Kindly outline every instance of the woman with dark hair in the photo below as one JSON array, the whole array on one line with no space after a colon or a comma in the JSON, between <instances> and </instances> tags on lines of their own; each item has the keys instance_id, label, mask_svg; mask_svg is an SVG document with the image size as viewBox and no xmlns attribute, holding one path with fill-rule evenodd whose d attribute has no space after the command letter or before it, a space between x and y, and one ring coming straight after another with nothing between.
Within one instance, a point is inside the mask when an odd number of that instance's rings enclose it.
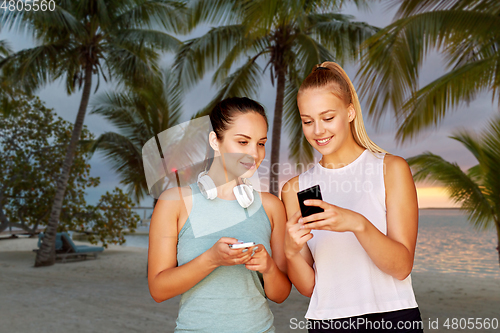
<instances>
[{"instance_id":1,"label":"woman with dark hair","mask_svg":"<svg viewBox=\"0 0 500 333\"><path fill-rule=\"evenodd\" d=\"M281 201L270 193L258 193L244 180L252 176L264 158L268 124L263 107L258 103L247 98L230 98L218 103L209 116L214 130L209 134L209 143L214 152L214 159L209 169L199 175L197 183L185 187L169 189L160 196L151 220L148 258L149 264L148 279L150 292L155 301L160 302L181 294L180 308L176 324L176 332L188 331L201 332L274 332L273 317L266 298L278 303L283 302L289 295L291 284L287 277L283 246L285 227L285 213ZM239 244L239 240L254 242L255 246L237 249L231 248L232 244Z\"/></svg>"},{"instance_id":2,"label":"woman with dark hair","mask_svg":"<svg viewBox=\"0 0 500 333\"><path fill-rule=\"evenodd\" d=\"M370 140L364 127L360 106L356 92L348 76L340 66L332 62L325 62L315 68L303 82L298 92L297 101L305 138L322 156L321 160L312 168L288 181L283 187L282 196L288 218L285 240L285 251L289 278L301 294L312 297L306 314L310 332L392 332L422 332L422 323L412 287L410 274L413 265L418 225L418 209L416 192L410 169L404 159L387 153ZM298 192L316 185L320 187L323 200L304 200L305 205L320 207L324 211L302 218L297 196Z\"/></svg>"}]
</instances>

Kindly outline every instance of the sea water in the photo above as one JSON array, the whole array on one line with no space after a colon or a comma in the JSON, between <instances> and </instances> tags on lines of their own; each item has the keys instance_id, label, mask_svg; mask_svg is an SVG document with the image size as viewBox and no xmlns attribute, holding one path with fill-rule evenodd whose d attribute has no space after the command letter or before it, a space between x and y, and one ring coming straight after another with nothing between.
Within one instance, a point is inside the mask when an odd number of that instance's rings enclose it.
<instances>
[{"instance_id":1,"label":"sea water","mask_svg":"<svg viewBox=\"0 0 500 333\"><path fill-rule=\"evenodd\" d=\"M424 209L419 211L419 230L413 272L432 272L462 274L477 276L500 278L500 269L498 257L496 232L494 228L478 231L468 222L466 214L458 209ZM125 246L148 248L148 235L127 235Z\"/></svg>"},{"instance_id":2,"label":"sea water","mask_svg":"<svg viewBox=\"0 0 500 333\"><path fill-rule=\"evenodd\" d=\"M471 276L493 277L500 278L500 270L498 252L496 248L498 244L496 230L493 226L485 230L476 230L468 220L466 213L456 209L428 209L419 211L419 229L414 266L414 272L434 272L464 274Z\"/></svg>"}]
</instances>

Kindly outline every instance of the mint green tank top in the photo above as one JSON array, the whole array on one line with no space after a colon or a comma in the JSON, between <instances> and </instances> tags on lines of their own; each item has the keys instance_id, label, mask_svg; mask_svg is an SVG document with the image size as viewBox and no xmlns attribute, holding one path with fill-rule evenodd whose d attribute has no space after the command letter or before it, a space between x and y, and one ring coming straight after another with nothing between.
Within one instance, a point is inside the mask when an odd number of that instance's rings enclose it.
<instances>
[{"instance_id":1,"label":"mint green tank top","mask_svg":"<svg viewBox=\"0 0 500 333\"><path fill-rule=\"evenodd\" d=\"M248 270L243 264L233 266L220 266L189 290L182 294L175 332L247 332L251 333L264 332L276 332L273 325L274 317L269 308L261 282L260 273ZM192 260L210 248L222 237L231 237L248 242L252 241L258 244L263 244L270 255L271 225L260 199L259 193L254 192L255 200L253 204L246 209L242 208L236 200L225 200L218 198L208 200L202 196L196 184L191 184L193 202L189 217L179 233L177 248L177 261L180 266Z\"/></svg>"}]
</instances>

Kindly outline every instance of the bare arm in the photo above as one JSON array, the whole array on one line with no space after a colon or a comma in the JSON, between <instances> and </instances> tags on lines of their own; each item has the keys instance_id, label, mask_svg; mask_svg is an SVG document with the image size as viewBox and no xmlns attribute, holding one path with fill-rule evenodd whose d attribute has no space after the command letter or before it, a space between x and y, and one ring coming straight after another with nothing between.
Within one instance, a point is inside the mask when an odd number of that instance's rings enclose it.
<instances>
[{"instance_id":1,"label":"bare arm","mask_svg":"<svg viewBox=\"0 0 500 333\"><path fill-rule=\"evenodd\" d=\"M184 200L179 198L178 188L174 188L163 193L154 210L150 225L148 259L148 282L151 295L156 302L161 302L185 292L194 286L216 268L222 265L233 265L246 263L250 258L250 253L243 253L242 249L232 250L227 244L238 242L233 238L222 238L208 250L184 265L177 266L177 248L178 226L179 220L185 221L187 217Z\"/></svg>"},{"instance_id":2,"label":"bare arm","mask_svg":"<svg viewBox=\"0 0 500 333\"><path fill-rule=\"evenodd\" d=\"M284 247L287 264L287 270L289 278L301 294L310 297L313 291L315 283L315 273L313 267L313 258L306 242L313 237L309 230L301 229L303 224L297 221L301 216L300 209L297 197L298 187L298 177L294 177L283 186L282 193L282 199L285 207L287 219Z\"/></svg>"},{"instance_id":3,"label":"bare arm","mask_svg":"<svg viewBox=\"0 0 500 333\"><path fill-rule=\"evenodd\" d=\"M308 204L322 207L325 212L312 215L303 219L303 222L316 221L301 227L307 229L315 229L337 231L337 232L352 231L377 267L384 272L398 279L403 280L409 275L412 269L417 236L418 222L418 208L416 191L411 172L405 160L400 157L389 155L384 159L385 169L387 235L383 234L368 220L362 215L352 211L335 206L319 200L308 200Z\"/></svg>"},{"instance_id":4,"label":"bare arm","mask_svg":"<svg viewBox=\"0 0 500 333\"><path fill-rule=\"evenodd\" d=\"M266 193L261 193L263 205L272 225L271 241L270 242L272 253L272 257L268 254L263 245L259 245L259 249L254 256L246 265L247 269L258 271L263 274L265 294L271 300L277 303L283 302L289 295L291 288L291 284L286 274L286 261L283 250L284 245L285 221L285 213L284 208L280 200L272 194Z\"/></svg>"},{"instance_id":5,"label":"bare arm","mask_svg":"<svg viewBox=\"0 0 500 333\"><path fill-rule=\"evenodd\" d=\"M387 155L384 161L386 169L385 177L387 217L387 235L383 234L366 219L362 220L362 227L355 234L363 247L378 268L390 275L401 280L407 277L411 272L413 265L417 236L418 224L418 205L416 191L410 169L405 160L397 156Z\"/></svg>"}]
</instances>

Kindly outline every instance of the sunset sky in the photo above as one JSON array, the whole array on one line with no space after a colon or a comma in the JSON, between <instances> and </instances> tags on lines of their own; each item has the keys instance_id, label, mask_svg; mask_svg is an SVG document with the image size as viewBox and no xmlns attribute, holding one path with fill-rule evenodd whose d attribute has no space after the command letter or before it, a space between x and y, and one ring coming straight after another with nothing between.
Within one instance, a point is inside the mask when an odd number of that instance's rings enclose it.
<instances>
[{"instance_id":1,"label":"sunset sky","mask_svg":"<svg viewBox=\"0 0 500 333\"><path fill-rule=\"evenodd\" d=\"M461 145L448 137L457 129L481 130L498 110L496 101L492 102L491 93L485 93L477 97L475 101L450 112L439 127L422 132L414 141L402 145L395 141L395 121L389 117L385 117L376 129L370 119L364 118L368 133L372 140L390 153L407 158L428 151L439 155L449 161L456 162L464 170L476 164L475 158ZM58 115L67 120L74 123L81 95L80 91L71 96L67 96L64 86L61 82L57 82L38 91L38 94L48 107L54 108ZM119 185L119 180L101 155L97 154L91 160L92 169L91 176L101 176L101 186L89 191L87 196L90 204L96 202L101 195ZM187 120L215 96L216 89L210 85L211 73L208 73L203 81L186 95L182 120ZM342 12L356 16L357 21L363 21L379 27L385 26L391 22L396 9L388 9L379 2L372 4L371 11L359 11L353 6L346 6ZM435 207L450 207L455 206L448 198L444 189L428 184L417 184L420 208ZM429 55L421 70L421 84L425 85L446 71L442 58L435 52ZM275 87L271 86L268 71L262 78L261 94L253 97L265 106L271 123L274 109ZM29 37L5 30L0 31L0 38L8 41L15 51L35 45ZM89 114L91 110L89 107L85 121L88 129L96 135L116 129L99 116ZM357 87L358 83L354 80L357 70L357 64L348 64L343 67ZM281 151L282 161L285 162L288 155L288 139L284 133ZM203 34L209 29L205 26L197 29L189 36L180 36L181 41ZM110 84L102 85L97 94L113 88ZM141 206L151 206L153 200L149 198L141 202ZM267 159L270 155L271 147L270 132L267 147ZM169 65L170 56L165 59L165 66Z\"/></svg>"}]
</instances>

